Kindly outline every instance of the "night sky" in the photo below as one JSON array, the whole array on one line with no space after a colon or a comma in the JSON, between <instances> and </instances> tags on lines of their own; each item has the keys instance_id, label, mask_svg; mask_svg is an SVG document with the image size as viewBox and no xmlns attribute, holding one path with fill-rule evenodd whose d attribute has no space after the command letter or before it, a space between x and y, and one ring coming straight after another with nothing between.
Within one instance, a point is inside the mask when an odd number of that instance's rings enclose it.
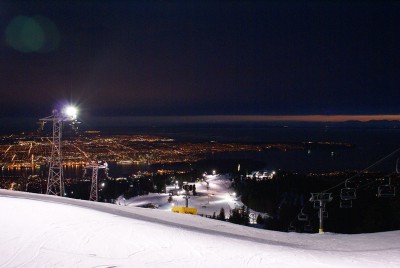
<instances>
[{"instance_id":1,"label":"night sky","mask_svg":"<svg viewBox=\"0 0 400 268\"><path fill-rule=\"evenodd\" d=\"M51 110L66 101L77 104L84 115L97 117L146 116L240 115L345 115L400 114L400 2L378 1L348 1L305 2L233 1L7 1L0 1L0 29L2 38L0 44L0 118L44 117L51 114Z\"/></svg>"}]
</instances>

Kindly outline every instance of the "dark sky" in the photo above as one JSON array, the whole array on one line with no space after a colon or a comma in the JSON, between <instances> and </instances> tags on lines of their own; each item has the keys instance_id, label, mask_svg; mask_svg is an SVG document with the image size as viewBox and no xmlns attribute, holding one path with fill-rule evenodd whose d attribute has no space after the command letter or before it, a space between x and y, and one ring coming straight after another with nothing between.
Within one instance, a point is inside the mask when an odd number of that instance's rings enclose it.
<instances>
[{"instance_id":1,"label":"dark sky","mask_svg":"<svg viewBox=\"0 0 400 268\"><path fill-rule=\"evenodd\" d=\"M83 113L95 116L223 115L396 114L400 114L400 2L375 1L371 2L335 1L317 2L221 1L13 1L0 1L0 28L2 39L0 45L0 117L21 116L43 117L51 114L52 109L64 101L70 101L79 105Z\"/></svg>"}]
</instances>

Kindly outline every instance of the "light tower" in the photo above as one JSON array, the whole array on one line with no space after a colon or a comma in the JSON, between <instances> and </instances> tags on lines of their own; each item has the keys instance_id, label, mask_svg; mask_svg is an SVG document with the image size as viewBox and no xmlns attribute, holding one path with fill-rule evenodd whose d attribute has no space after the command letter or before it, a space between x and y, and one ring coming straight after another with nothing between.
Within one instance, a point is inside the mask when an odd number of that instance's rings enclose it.
<instances>
[{"instance_id":1,"label":"light tower","mask_svg":"<svg viewBox=\"0 0 400 268\"><path fill-rule=\"evenodd\" d=\"M49 122L53 122L53 134L51 146L52 148L51 153L51 157L49 163L49 170L47 186L46 194L51 195L55 195L64 196L63 168L62 147L61 141L62 139L62 127L64 121L72 121L76 120L77 116L77 109L71 106L67 106L61 113L57 109L53 110L51 116L40 119L43 123Z\"/></svg>"},{"instance_id":2,"label":"light tower","mask_svg":"<svg viewBox=\"0 0 400 268\"><path fill-rule=\"evenodd\" d=\"M92 177L91 175L92 181L91 185L89 201L98 201L98 170L100 169L104 169L107 177L108 168L108 164L106 162L102 163L103 162L97 162L93 161L85 165L85 170L87 169L91 169L92 171Z\"/></svg>"}]
</instances>

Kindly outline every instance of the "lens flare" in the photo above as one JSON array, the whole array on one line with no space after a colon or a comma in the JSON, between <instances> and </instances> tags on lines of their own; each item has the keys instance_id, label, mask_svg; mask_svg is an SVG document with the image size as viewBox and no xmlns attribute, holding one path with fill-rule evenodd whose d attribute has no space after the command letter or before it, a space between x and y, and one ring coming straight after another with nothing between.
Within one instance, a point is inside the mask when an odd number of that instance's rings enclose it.
<instances>
[{"instance_id":1,"label":"lens flare","mask_svg":"<svg viewBox=\"0 0 400 268\"><path fill-rule=\"evenodd\" d=\"M64 114L69 117L74 118L76 118L78 113L78 109L76 107L72 106L67 106L64 111Z\"/></svg>"}]
</instances>

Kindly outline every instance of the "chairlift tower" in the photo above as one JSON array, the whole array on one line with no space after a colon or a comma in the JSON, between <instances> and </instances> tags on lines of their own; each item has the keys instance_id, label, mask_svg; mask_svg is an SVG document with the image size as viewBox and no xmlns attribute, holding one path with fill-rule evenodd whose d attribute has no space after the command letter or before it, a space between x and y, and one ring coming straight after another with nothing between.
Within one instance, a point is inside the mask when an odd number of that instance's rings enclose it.
<instances>
[{"instance_id":1,"label":"chairlift tower","mask_svg":"<svg viewBox=\"0 0 400 268\"><path fill-rule=\"evenodd\" d=\"M94 162L94 161L89 163L85 166L85 170L88 169L92 169L91 182L92 180L91 185L89 201L93 201L97 202L98 200L98 170L100 169L104 169L107 176L108 172L108 165L105 161L104 163L100 162Z\"/></svg>"},{"instance_id":2,"label":"chairlift tower","mask_svg":"<svg viewBox=\"0 0 400 268\"><path fill-rule=\"evenodd\" d=\"M48 195L55 195L64 196L63 166L62 147L62 129L64 121L72 121L76 120L77 110L75 107L69 106L62 113L55 109L52 111L52 115L39 120L44 123L48 122L52 122L53 128L53 135L51 145L51 155L49 163L49 170L47 186L46 193Z\"/></svg>"},{"instance_id":3,"label":"chairlift tower","mask_svg":"<svg viewBox=\"0 0 400 268\"><path fill-rule=\"evenodd\" d=\"M183 197L186 201L186 207L188 207L189 199L190 199L189 195L189 191L193 191L193 185L186 184L181 187L185 190L185 196Z\"/></svg>"},{"instance_id":4,"label":"chairlift tower","mask_svg":"<svg viewBox=\"0 0 400 268\"><path fill-rule=\"evenodd\" d=\"M327 217L327 214L325 210L325 206L327 202L331 202L333 200L332 193L327 193L321 192L323 193L311 193L311 197L309 201L314 203L314 208L319 209L319 233L323 233L324 231L323 219Z\"/></svg>"}]
</instances>

